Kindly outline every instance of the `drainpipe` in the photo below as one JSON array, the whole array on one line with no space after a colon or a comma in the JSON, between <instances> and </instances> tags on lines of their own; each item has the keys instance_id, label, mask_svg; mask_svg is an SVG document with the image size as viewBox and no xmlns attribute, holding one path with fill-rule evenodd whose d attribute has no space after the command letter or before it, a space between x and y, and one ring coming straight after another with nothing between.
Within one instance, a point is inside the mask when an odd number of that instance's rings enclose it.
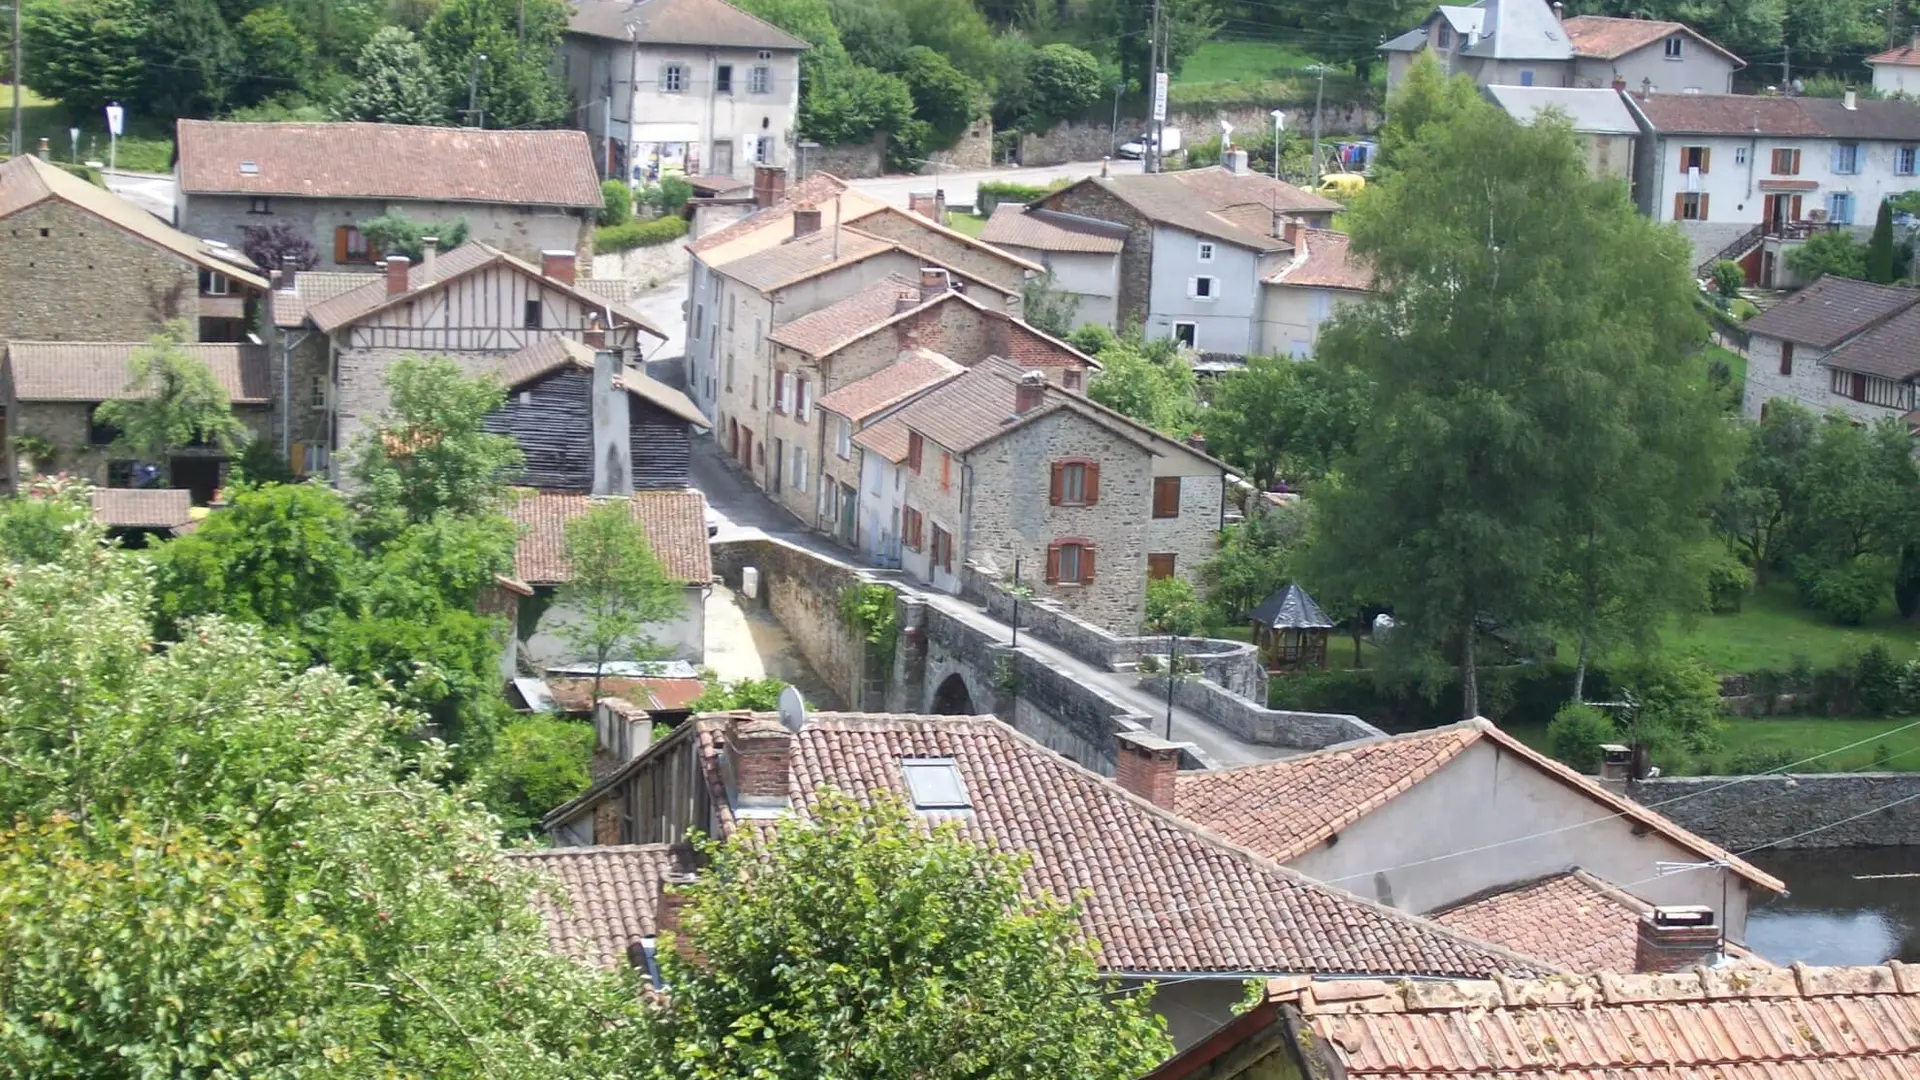
<instances>
[{"instance_id":1,"label":"drainpipe","mask_svg":"<svg viewBox=\"0 0 1920 1080\"><path fill-rule=\"evenodd\" d=\"M291 407L291 353L310 336L310 332L302 332L297 335L289 332L281 334L282 352L282 421L281 458L290 462L292 412Z\"/></svg>"}]
</instances>

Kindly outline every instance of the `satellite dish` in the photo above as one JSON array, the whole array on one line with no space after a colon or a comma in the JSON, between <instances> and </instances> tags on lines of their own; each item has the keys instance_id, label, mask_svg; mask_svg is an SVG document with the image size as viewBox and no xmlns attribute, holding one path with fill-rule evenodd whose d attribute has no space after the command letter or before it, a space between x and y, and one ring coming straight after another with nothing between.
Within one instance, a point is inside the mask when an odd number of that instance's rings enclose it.
<instances>
[{"instance_id":1,"label":"satellite dish","mask_svg":"<svg viewBox=\"0 0 1920 1080\"><path fill-rule=\"evenodd\" d=\"M783 689L779 697L778 713L782 723L789 730L796 733L804 728L807 718L807 711L802 697L797 689L790 685Z\"/></svg>"}]
</instances>

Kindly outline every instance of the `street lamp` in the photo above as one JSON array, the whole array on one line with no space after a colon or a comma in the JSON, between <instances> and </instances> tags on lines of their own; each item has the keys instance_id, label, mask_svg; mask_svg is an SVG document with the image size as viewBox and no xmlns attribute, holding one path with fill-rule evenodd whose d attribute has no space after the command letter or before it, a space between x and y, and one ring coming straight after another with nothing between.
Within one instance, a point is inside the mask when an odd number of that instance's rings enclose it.
<instances>
[{"instance_id":1,"label":"street lamp","mask_svg":"<svg viewBox=\"0 0 1920 1080\"><path fill-rule=\"evenodd\" d=\"M1271 112L1274 125L1274 134L1272 151L1273 163L1273 177L1276 181L1280 181L1280 168L1281 142L1285 115L1282 110L1276 109Z\"/></svg>"}]
</instances>

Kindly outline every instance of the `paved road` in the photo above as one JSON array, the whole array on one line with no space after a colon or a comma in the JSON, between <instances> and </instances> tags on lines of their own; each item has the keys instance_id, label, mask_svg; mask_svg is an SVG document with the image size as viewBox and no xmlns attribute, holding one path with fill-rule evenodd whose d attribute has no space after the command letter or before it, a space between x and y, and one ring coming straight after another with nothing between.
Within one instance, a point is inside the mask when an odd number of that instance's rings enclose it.
<instances>
[{"instance_id":1,"label":"paved road","mask_svg":"<svg viewBox=\"0 0 1920 1080\"><path fill-rule=\"evenodd\" d=\"M949 205L970 205L974 203L978 184L984 180L995 180L1045 186L1061 179L1076 180L1100 174L1103 164L1100 160L1034 168L1010 167L979 171L951 172L913 176L893 176L849 181L853 187L896 206L905 207L909 193L930 191L937 187L945 191ZM1113 174L1136 173L1141 170L1141 162L1115 159L1108 167Z\"/></svg>"},{"instance_id":2,"label":"paved road","mask_svg":"<svg viewBox=\"0 0 1920 1080\"><path fill-rule=\"evenodd\" d=\"M805 528L724 463L715 443L709 438L696 440L692 457L692 480L705 493L718 528L715 541L741 540L772 536L830 559L874 570L863 559ZM1152 719L1155 733L1165 734L1168 712L1165 700L1140 689L1131 676L1106 670L1028 634L1019 644L1080 683L1094 687L1132 710ZM1172 739L1193 744L1212 765L1227 766L1288 756L1289 750L1247 743L1184 708L1176 708L1172 714ZM879 571L934 606L1002 642L1011 643L1012 628L965 600L903 581L896 572ZM649 365L656 374L670 379L674 363Z\"/></svg>"},{"instance_id":3,"label":"paved road","mask_svg":"<svg viewBox=\"0 0 1920 1080\"><path fill-rule=\"evenodd\" d=\"M109 173L104 178L107 187L169 223L173 223L174 179L169 175L123 172Z\"/></svg>"}]
</instances>

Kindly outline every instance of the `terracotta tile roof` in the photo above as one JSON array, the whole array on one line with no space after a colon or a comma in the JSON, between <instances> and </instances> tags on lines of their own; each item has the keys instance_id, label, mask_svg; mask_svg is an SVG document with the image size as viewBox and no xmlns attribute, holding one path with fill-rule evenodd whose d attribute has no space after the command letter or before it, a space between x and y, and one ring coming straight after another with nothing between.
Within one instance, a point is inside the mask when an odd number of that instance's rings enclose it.
<instances>
[{"instance_id":1,"label":"terracotta tile roof","mask_svg":"<svg viewBox=\"0 0 1920 1080\"><path fill-rule=\"evenodd\" d=\"M1027 887L1078 903L1082 925L1097 941L1104 970L1145 974L1286 972L1430 974L1544 971L1546 966L1325 886L1216 839L1044 747L993 717L929 717L876 714L813 714L793 738L790 760L793 803L803 813L824 786L860 795L880 790L907 798L900 762L906 758L951 759L972 807L957 823L974 840L1031 857ZM689 725L699 740L720 829L736 827L720 778L720 752L729 717L709 717Z\"/></svg>"},{"instance_id":2,"label":"terracotta tile roof","mask_svg":"<svg viewBox=\"0 0 1920 1080\"><path fill-rule=\"evenodd\" d=\"M982 231L980 238L987 243L1048 251L1092 253L1117 253L1122 249L1128 231L1124 226L1013 203L1003 203L997 206Z\"/></svg>"},{"instance_id":3,"label":"terracotta tile roof","mask_svg":"<svg viewBox=\"0 0 1920 1080\"><path fill-rule=\"evenodd\" d=\"M749 287L765 293L895 249L895 244L846 227L836 230L828 226L821 231L781 244L719 266L723 273Z\"/></svg>"},{"instance_id":4,"label":"terracotta tile roof","mask_svg":"<svg viewBox=\"0 0 1920 1080\"><path fill-rule=\"evenodd\" d=\"M721 0L641 0L637 4L626 0L573 0L568 32L608 38L625 45L636 39L650 45L687 45L750 49L805 50L807 42ZM628 27L632 27L636 37L629 37Z\"/></svg>"},{"instance_id":5,"label":"terracotta tile roof","mask_svg":"<svg viewBox=\"0 0 1920 1080\"><path fill-rule=\"evenodd\" d=\"M534 906L542 915L555 948L565 955L602 968L627 967L626 944L656 935L655 913L661 882L673 870L673 856L668 845L622 845L591 847L571 847L509 853L508 857L520 866L543 875L547 886L534 894Z\"/></svg>"},{"instance_id":6,"label":"terracotta tile roof","mask_svg":"<svg viewBox=\"0 0 1920 1080\"><path fill-rule=\"evenodd\" d=\"M919 307L919 283L899 274L894 274L861 291L774 328L766 339L814 357L826 356L894 318L900 312L899 301L903 295L913 294L915 308Z\"/></svg>"},{"instance_id":7,"label":"terracotta tile roof","mask_svg":"<svg viewBox=\"0 0 1920 1080\"><path fill-rule=\"evenodd\" d=\"M96 521L108 528L134 528L184 530L193 520L192 513L191 492L184 489L140 489L96 488L91 494L92 513Z\"/></svg>"},{"instance_id":8,"label":"terracotta tile roof","mask_svg":"<svg viewBox=\"0 0 1920 1080\"><path fill-rule=\"evenodd\" d=\"M759 209L724 227L687 243L688 250L713 266L788 239L792 236L792 212L800 208L816 208L822 211L823 227L831 227L835 220L835 204L837 200L842 222L849 213L863 213L882 204L850 187L841 179L829 173L815 172L787 189L783 198L772 206Z\"/></svg>"},{"instance_id":9,"label":"terracotta tile roof","mask_svg":"<svg viewBox=\"0 0 1920 1080\"><path fill-rule=\"evenodd\" d=\"M1920 290L1873 284L1829 274L1748 321L1746 331L1827 350L1868 328L1920 302Z\"/></svg>"},{"instance_id":10,"label":"terracotta tile roof","mask_svg":"<svg viewBox=\"0 0 1920 1080\"><path fill-rule=\"evenodd\" d=\"M603 200L586 133L578 130L488 130L372 123L251 123L181 120L177 124L177 173L182 191L192 194L237 194L308 198L410 199L455 202L600 209Z\"/></svg>"},{"instance_id":11,"label":"terracotta tile roof","mask_svg":"<svg viewBox=\"0 0 1920 1080\"><path fill-rule=\"evenodd\" d=\"M389 294L384 274L363 275L367 283L308 306L307 314L317 328L328 333L394 305L407 302L423 291L442 286L462 276L495 265L505 265L541 282L542 287L566 292L585 305L596 308L663 341L667 335L637 311L596 294L576 283L572 285L543 276L540 269L507 253L480 242L469 242L435 257L431 267L424 263L408 267L408 289L396 297Z\"/></svg>"},{"instance_id":12,"label":"terracotta tile roof","mask_svg":"<svg viewBox=\"0 0 1920 1080\"><path fill-rule=\"evenodd\" d=\"M284 328L298 327L305 321L312 306L367 285L376 276L366 273L304 271L297 273L293 290L277 289L270 293L274 325Z\"/></svg>"},{"instance_id":13,"label":"terracotta tile roof","mask_svg":"<svg viewBox=\"0 0 1920 1080\"><path fill-rule=\"evenodd\" d=\"M1864 62L1869 65L1885 64L1897 66L1920 66L1920 49L1916 49L1914 41L1909 42L1876 54L1867 58Z\"/></svg>"},{"instance_id":14,"label":"terracotta tile roof","mask_svg":"<svg viewBox=\"0 0 1920 1080\"><path fill-rule=\"evenodd\" d=\"M1823 359L1823 363L1832 368L1882 376L1900 382L1920 375L1920 304L1912 305L1845 342Z\"/></svg>"},{"instance_id":15,"label":"terracotta tile roof","mask_svg":"<svg viewBox=\"0 0 1920 1080\"><path fill-rule=\"evenodd\" d=\"M1269 283L1292 286L1364 291L1371 288L1374 273L1368 265L1350 254L1348 236L1329 230L1303 229L1300 234L1306 251L1303 259L1297 251L1294 261L1267 279Z\"/></svg>"},{"instance_id":16,"label":"terracotta tile roof","mask_svg":"<svg viewBox=\"0 0 1920 1080\"><path fill-rule=\"evenodd\" d=\"M601 697L620 697L648 712L687 712L693 701L706 693L706 685L697 678L633 677L606 675L601 680ZM593 680L589 678L548 678L546 682L551 699L565 712L580 715L591 714L593 699Z\"/></svg>"},{"instance_id":17,"label":"terracotta tile roof","mask_svg":"<svg viewBox=\"0 0 1920 1080\"><path fill-rule=\"evenodd\" d=\"M1176 781L1176 809L1180 814L1268 857L1287 862L1315 848L1331 833L1339 832L1405 792L1475 744L1486 740L1589 798L1606 815L1626 817L1708 860L1725 861L1734 873L1759 887L1778 893L1786 891L1784 883L1650 809L1618 795L1531 748L1483 718L1444 727L1368 741L1232 769L1180 774Z\"/></svg>"},{"instance_id":18,"label":"terracotta tile roof","mask_svg":"<svg viewBox=\"0 0 1920 1080\"><path fill-rule=\"evenodd\" d=\"M633 518L641 525L654 552L672 580L698 585L710 582L712 573L705 519L705 499L699 490L637 491L629 500ZM533 585L558 585L571 579L565 556L565 524L604 500L584 495L520 492L508 512L523 529L515 554L515 578Z\"/></svg>"},{"instance_id":19,"label":"terracotta tile roof","mask_svg":"<svg viewBox=\"0 0 1920 1080\"><path fill-rule=\"evenodd\" d=\"M1892 1080L1920 1075L1920 969L1896 962L1883 966L1849 968L1703 969L1684 974L1594 975L1533 981L1412 983L1272 981L1267 999L1302 1013L1314 1042L1339 1061L1348 1080L1457 1077L1541 1080Z\"/></svg>"},{"instance_id":20,"label":"terracotta tile roof","mask_svg":"<svg viewBox=\"0 0 1920 1080\"><path fill-rule=\"evenodd\" d=\"M1274 210L1331 213L1341 209L1337 203L1258 174L1233 174L1216 167L1166 173L1123 175L1082 181L1095 184L1124 201L1149 220L1265 253L1288 250L1284 241L1272 235L1271 220Z\"/></svg>"},{"instance_id":21,"label":"terracotta tile roof","mask_svg":"<svg viewBox=\"0 0 1920 1080\"><path fill-rule=\"evenodd\" d=\"M216 270L254 289L265 291L269 282L238 252L194 237L175 228L123 198L28 154L0 162L0 220L50 199L62 202L205 268Z\"/></svg>"},{"instance_id":22,"label":"terracotta tile roof","mask_svg":"<svg viewBox=\"0 0 1920 1080\"><path fill-rule=\"evenodd\" d=\"M1752 95L1656 94L1650 97L1636 95L1632 100L1660 135L1711 134L1734 136L1800 136L1920 142L1920 105L1898 100L1858 100L1854 109L1847 109L1841 100L1809 97L1764 97Z\"/></svg>"},{"instance_id":23,"label":"terracotta tile roof","mask_svg":"<svg viewBox=\"0 0 1920 1080\"><path fill-rule=\"evenodd\" d=\"M923 348L903 355L893 363L869 376L846 385L820 398L816 403L818 408L831 411L857 422L943 384L967 370L944 355Z\"/></svg>"},{"instance_id":24,"label":"terracotta tile roof","mask_svg":"<svg viewBox=\"0 0 1920 1080\"><path fill-rule=\"evenodd\" d=\"M909 449L909 432L905 424L897 417L891 417L878 424L862 429L853 436L853 443L864 450L891 464L898 464L906 459Z\"/></svg>"},{"instance_id":25,"label":"terracotta tile roof","mask_svg":"<svg viewBox=\"0 0 1920 1080\"><path fill-rule=\"evenodd\" d=\"M129 397L130 361L134 351L147 347L145 342L13 342L7 343L7 357L14 399L25 402L99 402ZM269 403L274 395L265 345L188 343L181 350L205 362L234 404L257 405Z\"/></svg>"},{"instance_id":26,"label":"terracotta tile roof","mask_svg":"<svg viewBox=\"0 0 1920 1080\"><path fill-rule=\"evenodd\" d=\"M1046 269L1037 263L937 222L928 217L890 205L883 205L869 211L848 213L846 220L849 225L862 226L875 235L893 236L878 219L885 218L903 224L913 233L923 238L937 237L974 251L982 255L1005 263L1024 272L1040 274ZM896 241L909 250L914 250L914 240L902 238Z\"/></svg>"},{"instance_id":27,"label":"terracotta tile roof","mask_svg":"<svg viewBox=\"0 0 1920 1080\"><path fill-rule=\"evenodd\" d=\"M1653 907L1587 872L1576 869L1511 886L1428 914L1431 919L1467 935L1546 960L1572 972L1607 970L1623 973L1635 971L1639 916Z\"/></svg>"},{"instance_id":28,"label":"terracotta tile roof","mask_svg":"<svg viewBox=\"0 0 1920 1080\"><path fill-rule=\"evenodd\" d=\"M634 281L623 278L582 278L577 281L578 288L599 298L621 304L629 304L639 292Z\"/></svg>"},{"instance_id":29,"label":"terracotta tile roof","mask_svg":"<svg viewBox=\"0 0 1920 1080\"><path fill-rule=\"evenodd\" d=\"M1659 42L1675 34L1682 34L1734 61L1736 67L1745 67L1745 62L1716 43L1681 23L1655 20L1582 15L1565 18L1562 22L1577 56L1605 59L1616 59Z\"/></svg>"},{"instance_id":30,"label":"terracotta tile roof","mask_svg":"<svg viewBox=\"0 0 1920 1080\"><path fill-rule=\"evenodd\" d=\"M996 363L984 362L904 408L897 416L905 425L953 453L962 454L995 439L1004 432L1065 407L1064 392L1050 386L1041 404L1025 414L1015 414L1014 408L1018 369L1004 360Z\"/></svg>"}]
</instances>

